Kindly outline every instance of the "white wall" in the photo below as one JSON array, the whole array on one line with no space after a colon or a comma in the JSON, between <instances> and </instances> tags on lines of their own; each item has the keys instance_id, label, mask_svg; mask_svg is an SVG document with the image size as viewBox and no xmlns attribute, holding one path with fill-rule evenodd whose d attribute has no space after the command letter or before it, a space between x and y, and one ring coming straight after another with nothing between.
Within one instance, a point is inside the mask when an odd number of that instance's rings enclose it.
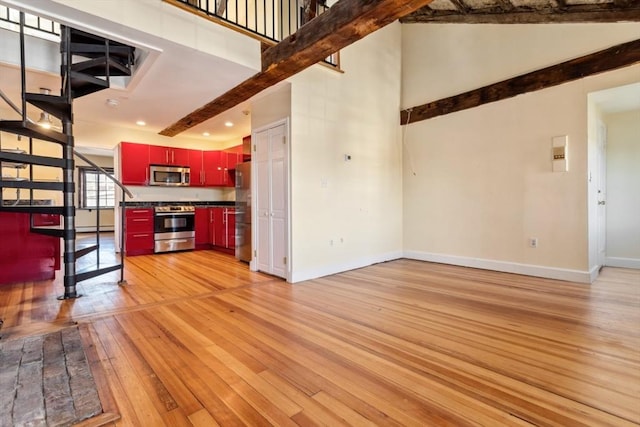
<instances>
[{"instance_id":1,"label":"white wall","mask_svg":"<svg viewBox=\"0 0 640 427\"><path fill-rule=\"evenodd\" d=\"M278 85L264 91L251 100L251 128L255 130L263 127L283 119L289 118L291 114L291 84L287 82L283 82Z\"/></svg>"},{"instance_id":2,"label":"white wall","mask_svg":"<svg viewBox=\"0 0 640 427\"><path fill-rule=\"evenodd\" d=\"M606 265L624 267L640 268L640 109L603 116L607 127L607 186L606 209L607 213L606 230L607 239L606 250Z\"/></svg>"},{"instance_id":3,"label":"white wall","mask_svg":"<svg viewBox=\"0 0 640 427\"><path fill-rule=\"evenodd\" d=\"M231 145L227 142L222 142L199 140L191 138L186 138L179 135L175 137L166 137L153 132L135 128L128 128L77 120L74 124L74 131L75 145L78 147L90 147L108 150L112 150L122 141L150 144L154 145L206 150L216 150L225 148ZM236 140L235 145L241 144L241 140Z\"/></svg>"},{"instance_id":4,"label":"white wall","mask_svg":"<svg viewBox=\"0 0 640 427\"><path fill-rule=\"evenodd\" d=\"M589 193L587 178L590 167L588 160L587 94L591 91L638 81L640 67L635 66L410 125L405 128L404 177L404 250L407 257L585 282L590 281L588 206L592 203ZM475 88L639 37L640 28L638 24L594 25L571 25L534 26L450 25L403 25L403 107L410 107ZM551 137L569 135L569 173L551 173ZM538 249L528 247L529 237L538 238Z\"/></svg>"},{"instance_id":5,"label":"white wall","mask_svg":"<svg viewBox=\"0 0 640 427\"><path fill-rule=\"evenodd\" d=\"M292 278L294 282L363 266L402 256L402 165L399 124L401 63L400 42L400 24L396 23L372 34L340 52L344 74L317 65L291 78L291 106ZM351 161L344 161L344 154L352 155Z\"/></svg>"}]
</instances>

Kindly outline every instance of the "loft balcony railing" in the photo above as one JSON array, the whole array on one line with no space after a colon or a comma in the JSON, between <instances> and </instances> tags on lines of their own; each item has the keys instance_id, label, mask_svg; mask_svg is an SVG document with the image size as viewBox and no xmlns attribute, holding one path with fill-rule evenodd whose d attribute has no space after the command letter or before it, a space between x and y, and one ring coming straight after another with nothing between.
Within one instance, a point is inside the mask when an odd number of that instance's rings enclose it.
<instances>
[{"instance_id":1,"label":"loft balcony railing","mask_svg":"<svg viewBox=\"0 0 640 427\"><path fill-rule=\"evenodd\" d=\"M320 15L329 9L325 0L164 0L170 3L176 3L185 8L199 12L232 27L238 28L271 43L282 41L316 16ZM326 63L335 67L339 67L339 53L337 52L324 59Z\"/></svg>"},{"instance_id":2,"label":"loft balcony railing","mask_svg":"<svg viewBox=\"0 0 640 427\"><path fill-rule=\"evenodd\" d=\"M25 13L24 29L25 34L54 41L59 41L60 37L60 24L56 22L31 14ZM15 9L0 5L0 28L18 32L20 31L20 11Z\"/></svg>"},{"instance_id":3,"label":"loft balcony railing","mask_svg":"<svg viewBox=\"0 0 640 427\"><path fill-rule=\"evenodd\" d=\"M164 0L170 3L178 3L185 7L199 12L233 27L241 29L269 42L276 43L294 33L309 20L323 13L329 9L325 0ZM60 31L60 24L38 16L25 13L25 33L30 35L55 41L59 41ZM0 5L0 28L18 31L20 23L18 10ZM324 62L335 67L339 67L339 51L325 58Z\"/></svg>"}]
</instances>

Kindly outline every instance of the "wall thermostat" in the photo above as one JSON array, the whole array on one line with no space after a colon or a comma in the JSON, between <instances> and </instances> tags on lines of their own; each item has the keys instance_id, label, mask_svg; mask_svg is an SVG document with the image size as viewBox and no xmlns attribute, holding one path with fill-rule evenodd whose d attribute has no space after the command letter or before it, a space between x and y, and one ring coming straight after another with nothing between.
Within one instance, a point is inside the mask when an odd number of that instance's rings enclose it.
<instances>
[{"instance_id":1,"label":"wall thermostat","mask_svg":"<svg viewBox=\"0 0 640 427\"><path fill-rule=\"evenodd\" d=\"M552 172L568 172L568 135L558 136L552 138Z\"/></svg>"}]
</instances>

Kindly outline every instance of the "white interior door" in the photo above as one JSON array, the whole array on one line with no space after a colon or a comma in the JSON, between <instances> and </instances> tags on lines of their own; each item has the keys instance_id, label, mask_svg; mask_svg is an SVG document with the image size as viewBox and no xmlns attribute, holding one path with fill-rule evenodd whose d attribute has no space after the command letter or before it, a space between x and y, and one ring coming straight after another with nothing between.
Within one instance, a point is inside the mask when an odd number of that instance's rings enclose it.
<instances>
[{"instance_id":1,"label":"white interior door","mask_svg":"<svg viewBox=\"0 0 640 427\"><path fill-rule=\"evenodd\" d=\"M253 256L257 261L257 270L271 273L270 246L271 239L270 234L270 198L270 176L269 153L269 131L265 130L256 134L254 145L255 149L252 159L255 169L255 183L256 193L254 197L255 205L257 206L256 219L256 228L257 244L253 246L258 250Z\"/></svg>"},{"instance_id":2,"label":"white interior door","mask_svg":"<svg viewBox=\"0 0 640 427\"><path fill-rule=\"evenodd\" d=\"M271 274L281 277L286 278L287 266L287 204L287 142L284 123L271 130L270 145L271 189L270 188L271 202L271 234L272 268Z\"/></svg>"},{"instance_id":3,"label":"white interior door","mask_svg":"<svg viewBox=\"0 0 640 427\"><path fill-rule=\"evenodd\" d=\"M600 268L604 267L606 260L606 156L607 134L606 124L598 122L598 140L597 145L598 155L597 185L597 263Z\"/></svg>"},{"instance_id":4,"label":"white interior door","mask_svg":"<svg viewBox=\"0 0 640 427\"><path fill-rule=\"evenodd\" d=\"M273 127L257 132L255 136L255 185L256 215L257 219L256 228L256 245L257 251L255 255L258 270L281 277L287 278L288 250L288 150L286 124L282 123Z\"/></svg>"}]
</instances>

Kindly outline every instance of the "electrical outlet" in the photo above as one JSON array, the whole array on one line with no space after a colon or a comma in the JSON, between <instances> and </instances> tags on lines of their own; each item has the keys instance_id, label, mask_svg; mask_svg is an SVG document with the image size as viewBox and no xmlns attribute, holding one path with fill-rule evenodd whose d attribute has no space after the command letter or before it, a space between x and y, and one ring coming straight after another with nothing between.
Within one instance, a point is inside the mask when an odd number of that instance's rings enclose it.
<instances>
[{"instance_id":1,"label":"electrical outlet","mask_svg":"<svg viewBox=\"0 0 640 427\"><path fill-rule=\"evenodd\" d=\"M533 238L529 238L529 247L533 248L537 248L538 244L538 239L534 237Z\"/></svg>"}]
</instances>

